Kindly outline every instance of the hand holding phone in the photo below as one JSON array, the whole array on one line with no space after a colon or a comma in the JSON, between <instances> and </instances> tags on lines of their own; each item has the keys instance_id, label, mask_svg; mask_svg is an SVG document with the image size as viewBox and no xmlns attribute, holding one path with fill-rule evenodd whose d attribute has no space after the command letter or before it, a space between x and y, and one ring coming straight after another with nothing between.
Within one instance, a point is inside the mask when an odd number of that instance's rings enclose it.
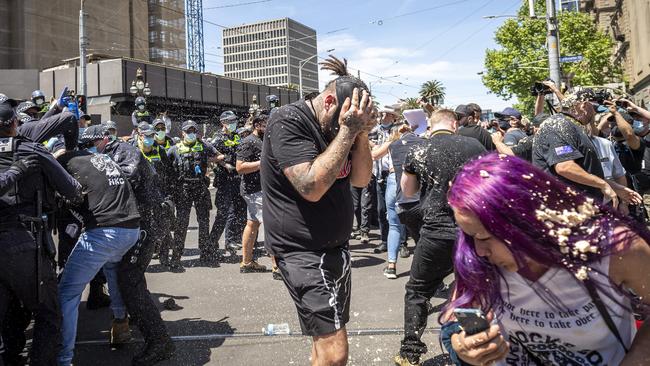
<instances>
[{"instance_id":1,"label":"hand holding phone","mask_svg":"<svg viewBox=\"0 0 650 366\"><path fill-rule=\"evenodd\" d=\"M480 309L466 308L458 308L454 310L454 314L457 320L467 335L473 335L481 332L487 330L490 326L489 322Z\"/></svg>"}]
</instances>

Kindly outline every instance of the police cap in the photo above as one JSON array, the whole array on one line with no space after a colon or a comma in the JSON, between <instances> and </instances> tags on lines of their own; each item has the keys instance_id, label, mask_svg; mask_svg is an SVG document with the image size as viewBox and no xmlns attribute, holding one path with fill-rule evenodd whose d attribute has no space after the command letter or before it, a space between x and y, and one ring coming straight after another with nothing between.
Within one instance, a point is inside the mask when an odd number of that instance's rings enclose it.
<instances>
[{"instance_id":1,"label":"police cap","mask_svg":"<svg viewBox=\"0 0 650 366\"><path fill-rule=\"evenodd\" d=\"M79 139L79 143L86 144L96 140L100 140L104 138L107 134L107 130L101 125L94 125L85 129Z\"/></svg>"},{"instance_id":2,"label":"police cap","mask_svg":"<svg viewBox=\"0 0 650 366\"><path fill-rule=\"evenodd\" d=\"M16 108L16 112L19 113L24 113L28 110L32 108L39 108L31 101L27 101L20 103Z\"/></svg>"},{"instance_id":3,"label":"police cap","mask_svg":"<svg viewBox=\"0 0 650 366\"><path fill-rule=\"evenodd\" d=\"M141 122L138 126L138 132L141 134L146 136L150 136L155 135L156 131L154 129L149 123L145 122Z\"/></svg>"},{"instance_id":4,"label":"police cap","mask_svg":"<svg viewBox=\"0 0 650 366\"><path fill-rule=\"evenodd\" d=\"M117 130L117 124L113 121L109 121L111 120L107 121L106 121L101 124L102 126L106 131L110 129L114 129Z\"/></svg>"},{"instance_id":5,"label":"police cap","mask_svg":"<svg viewBox=\"0 0 650 366\"><path fill-rule=\"evenodd\" d=\"M197 123L192 120L187 120L182 123L182 127L181 128L183 132L187 132L190 128L194 128L194 129L198 130L198 126Z\"/></svg>"},{"instance_id":6,"label":"police cap","mask_svg":"<svg viewBox=\"0 0 650 366\"><path fill-rule=\"evenodd\" d=\"M234 112L228 110L228 111L223 112L220 116L219 119L221 123L227 123L237 121L238 119Z\"/></svg>"},{"instance_id":7,"label":"police cap","mask_svg":"<svg viewBox=\"0 0 650 366\"><path fill-rule=\"evenodd\" d=\"M0 103L0 125L3 126L9 126L14 120L17 116L13 107L8 103Z\"/></svg>"},{"instance_id":8,"label":"police cap","mask_svg":"<svg viewBox=\"0 0 650 366\"><path fill-rule=\"evenodd\" d=\"M4 94L0 93L0 104L7 104L9 105L13 108L17 106L18 104L15 100L8 97Z\"/></svg>"},{"instance_id":9,"label":"police cap","mask_svg":"<svg viewBox=\"0 0 650 366\"><path fill-rule=\"evenodd\" d=\"M165 126L165 122L162 119L158 118L151 123L151 126L154 128L159 125L161 125Z\"/></svg>"}]
</instances>

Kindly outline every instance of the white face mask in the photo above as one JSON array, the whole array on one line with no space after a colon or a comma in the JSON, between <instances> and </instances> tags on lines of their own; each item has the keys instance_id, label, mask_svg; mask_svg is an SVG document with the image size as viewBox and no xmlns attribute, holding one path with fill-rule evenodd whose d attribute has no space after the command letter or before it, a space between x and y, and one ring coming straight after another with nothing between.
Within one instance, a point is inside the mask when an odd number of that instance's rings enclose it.
<instances>
[{"instance_id":1,"label":"white face mask","mask_svg":"<svg viewBox=\"0 0 650 366\"><path fill-rule=\"evenodd\" d=\"M156 134L156 138L158 141L162 141L165 140L166 135L165 131L158 131Z\"/></svg>"},{"instance_id":2,"label":"white face mask","mask_svg":"<svg viewBox=\"0 0 650 366\"><path fill-rule=\"evenodd\" d=\"M139 105L138 108L140 110L144 110L145 109L145 105Z\"/></svg>"}]
</instances>

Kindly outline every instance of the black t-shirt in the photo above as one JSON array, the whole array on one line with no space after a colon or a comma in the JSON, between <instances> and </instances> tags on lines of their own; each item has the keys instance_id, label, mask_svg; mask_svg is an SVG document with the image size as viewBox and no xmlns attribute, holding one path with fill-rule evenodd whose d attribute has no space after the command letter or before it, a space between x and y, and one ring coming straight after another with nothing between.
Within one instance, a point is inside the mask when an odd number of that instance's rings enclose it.
<instances>
[{"instance_id":1,"label":"black t-shirt","mask_svg":"<svg viewBox=\"0 0 650 366\"><path fill-rule=\"evenodd\" d=\"M518 141L517 145L513 146L511 149L516 156L522 159L524 159L531 163L532 157L533 144L534 136L527 136Z\"/></svg>"},{"instance_id":2,"label":"black t-shirt","mask_svg":"<svg viewBox=\"0 0 650 366\"><path fill-rule=\"evenodd\" d=\"M427 142L424 138L418 136L412 133L405 134L399 139L391 143L389 147L397 184L397 197L396 202L399 203L415 202L419 201L419 197L415 197L407 199L403 196L400 183L405 159L409 151L415 146Z\"/></svg>"},{"instance_id":3,"label":"black t-shirt","mask_svg":"<svg viewBox=\"0 0 650 366\"><path fill-rule=\"evenodd\" d=\"M290 252L309 251L320 251L330 248L346 246L352 229L353 209L349 175L352 169L350 160L343 166L338 178L318 202L309 202L300 195L283 173L283 169L299 164L313 161L326 150L328 145L317 121L303 99L294 103L283 106L270 118L265 134L261 164L261 178L264 195L264 207L263 214L265 233L265 244L271 253L281 256Z\"/></svg>"},{"instance_id":4,"label":"black t-shirt","mask_svg":"<svg viewBox=\"0 0 650 366\"><path fill-rule=\"evenodd\" d=\"M618 141L614 143L614 147L622 164L625 169L627 173L633 175L637 173L642 170L644 157L646 149L646 143L644 139L640 139L640 145L638 149L634 150L630 148L626 141Z\"/></svg>"},{"instance_id":5,"label":"black t-shirt","mask_svg":"<svg viewBox=\"0 0 650 366\"><path fill-rule=\"evenodd\" d=\"M408 154L405 160L404 167L405 172L416 175L420 181L426 180L427 190L425 197L421 201L422 208L424 213L422 230L422 234L432 238L451 240L456 238L456 226L453 216L453 212L447 201L447 193L450 183L459 169L473 158L487 151L478 140L464 136L454 135L451 131L441 130L434 133L425 144L414 147Z\"/></svg>"},{"instance_id":6,"label":"black t-shirt","mask_svg":"<svg viewBox=\"0 0 650 366\"><path fill-rule=\"evenodd\" d=\"M129 183L121 169L108 155L100 154L93 154L87 151L69 152L58 159L65 169L83 186L83 203L78 207L72 207L70 212L77 212L82 216L84 227L90 229L97 227L126 227L133 228L139 226L139 216L134 194Z\"/></svg>"},{"instance_id":7,"label":"black t-shirt","mask_svg":"<svg viewBox=\"0 0 650 366\"><path fill-rule=\"evenodd\" d=\"M458 131L458 135L474 138L478 140L488 151L493 151L496 149L493 143L492 138L489 132L484 128L478 125L474 125L470 126L461 127Z\"/></svg>"},{"instance_id":8,"label":"black t-shirt","mask_svg":"<svg viewBox=\"0 0 650 366\"><path fill-rule=\"evenodd\" d=\"M244 162L253 162L260 161L262 150L262 140L253 133L242 140L237 151L237 160ZM240 191L242 195L252 194L261 191L260 172L258 171L248 174L242 175L241 187Z\"/></svg>"},{"instance_id":9,"label":"black t-shirt","mask_svg":"<svg viewBox=\"0 0 650 366\"><path fill-rule=\"evenodd\" d=\"M603 179L604 175L596 149L590 139L577 124L562 115L556 114L543 122L533 141L533 164L542 169L555 175L566 183L577 187L596 198L602 198L602 194L599 189L570 181L558 175L555 170L555 165L562 162L573 160L587 172Z\"/></svg>"}]
</instances>

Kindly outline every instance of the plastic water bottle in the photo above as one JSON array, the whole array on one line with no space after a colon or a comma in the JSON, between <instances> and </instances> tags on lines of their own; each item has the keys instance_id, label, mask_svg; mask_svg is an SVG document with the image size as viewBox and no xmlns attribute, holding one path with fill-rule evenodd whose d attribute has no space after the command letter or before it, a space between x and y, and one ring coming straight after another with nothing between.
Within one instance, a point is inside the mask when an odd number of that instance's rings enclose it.
<instances>
[{"instance_id":1,"label":"plastic water bottle","mask_svg":"<svg viewBox=\"0 0 650 366\"><path fill-rule=\"evenodd\" d=\"M270 336L275 335L289 335L290 333L289 325L286 323L283 323L279 324L268 324L263 330L264 335Z\"/></svg>"},{"instance_id":2,"label":"plastic water bottle","mask_svg":"<svg viewBox=\"0 0 650 366\"><path fill-rule=\"evenodd\" d=\"M201 167L198 165L196 165L194 171L195 169L195 174L200 175L202 172Z\"/></svg>"}]
</instances>

